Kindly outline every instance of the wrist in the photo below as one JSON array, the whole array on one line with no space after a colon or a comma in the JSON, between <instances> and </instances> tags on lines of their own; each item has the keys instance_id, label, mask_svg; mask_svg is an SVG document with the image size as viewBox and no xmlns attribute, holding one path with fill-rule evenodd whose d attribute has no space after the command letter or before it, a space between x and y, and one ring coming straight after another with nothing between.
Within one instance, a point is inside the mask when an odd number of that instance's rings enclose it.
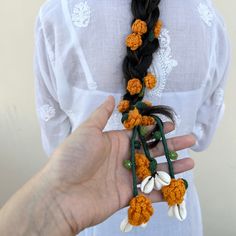
<instances>
[{"instance_id":1,"label":"wrist","mask_svg":"<svg viewBox=\"0 0 236 236\"><path fill-rule=\"evenodd\" d=\"M46 196L42 196L42 198L47 198L45 202L52 211L50 212L52 213L51 217L62 226L63 229L67 229L67 233L61 235L76 235L84 229L92 225L93 213L91 210L91 202L88 198L89 194L86 186L76 184L75 187L73 184L69 185L62 180L56 173L58 171L53 172L55 166L53 162L49 162L46 166L40 173L39 177L42 184L42 193L45 194L46 192Z\"/></svg>"},{"instance_id":2,"label":"wrist","mask_svg":"<svg viewBox=\"0 0 236 236\"><path fill-rule=\"evenodd\" d=\"M58 206L56 199L57 199L57 194L54 190L53 186L47 178L45 178L44 171L41 171L35 176L18 191L3 207L0 212L0 235L14 235L18 236L27 235L47 235L54 236L74 235L70 226L66 220L61 210ZM13 225L17 225L17 230L11 226Z\"/></svg>"},{"instance_id":3,"label":"wrist","mask_svg":"<svg viewBox=\"0 0 236 236\"><path fill-rule=\"evenodd\" d=\"M67 213L64 203L63 199L66 192L61 189L60 183L56 177L52 175L52 171L48 165L36 176L36 183L40 183L37 193L37 197L39 202L39 206L41 209L44 208L52 227L54 228L57 227L58 231L56 235L74 235L79 232L77 232L77 227L74 225L72 220Z\"/></svg>"}]
</instances>

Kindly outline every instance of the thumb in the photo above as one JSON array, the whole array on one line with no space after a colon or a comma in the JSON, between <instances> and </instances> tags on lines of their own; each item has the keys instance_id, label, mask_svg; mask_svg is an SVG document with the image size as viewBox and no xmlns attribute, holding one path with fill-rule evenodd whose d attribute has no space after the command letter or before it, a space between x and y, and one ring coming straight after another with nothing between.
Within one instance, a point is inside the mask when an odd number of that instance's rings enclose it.
<instances>
[{"instance_id":1,"label":"thumb","mask_svg":"<svg viewBox=\"0 0 236 236\"><path fill-rule=\"evenodd\" d=\"M86 123L88 125L96 127L102 131L105 127L114 109L115 105L115 101L113 96L109 96L95 111L91 114Z\"/></svg>"}]
</instances>

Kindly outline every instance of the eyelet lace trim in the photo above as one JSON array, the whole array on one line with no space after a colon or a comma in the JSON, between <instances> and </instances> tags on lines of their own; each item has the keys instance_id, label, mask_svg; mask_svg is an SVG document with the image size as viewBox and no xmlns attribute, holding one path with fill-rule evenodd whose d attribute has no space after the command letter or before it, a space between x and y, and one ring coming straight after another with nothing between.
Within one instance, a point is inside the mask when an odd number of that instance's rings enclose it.
<instances>
[{"instance_id":1,"label":"eyelet lace trim","mask_svg":"<svg viewBox=\"0 0 236 236\"><path fill-rule=\"evenodd\" d=\"M150 72L155 74L158 79L158 82L155 88L151 90L146 93L148 99L159 97L161 97L163 91L165 87L167 79L173 68L177 66L178 62L174 59L172 59L171 51L172 52L170 45L171 40L169 35L169 31L167 29L163 28L159 37L160 47L156 53L154 53L153 60L152 64L150 68Z\"/></svg>"},{"instance_id":2,"label":"eyelet lace trim","mask_svg":"<svg viewBox=\"0 0 236 236\"><path fill-rule=\"evenodd\" d=\"M210 27L212 26L212 24L214 16L212 12L207 5L206 5L202 3L200 3L198 7L198 11L200 15L200 16L205 23Z\"/></svg>"},{"instance_id":3,"label":"eyelet lace trim","mask_svg":"<svg viewBox=\"0 0 236 236\"><path fill-rule=\"evenodd\" d=\"M89 5L88 5L87 1L82 1L80 2L74 6L73 12L72 15L72 20L73 24L77 27L87 27L90 21L91 14L91 10Z\"/></svg>"},{"instance_id":4,"label":"eyelet lace trim","mask_svg":"<svg viewBox=\"0 0 236 236\"><path fill-rule=\"evenodd\" d=\"M55 118L56 112L55 108L49 105L50 104L46 104L42 106L41 106L38 110L40 117L43 121L47 122L53 118L54 116Z\"/></svg>"}]
</instances>

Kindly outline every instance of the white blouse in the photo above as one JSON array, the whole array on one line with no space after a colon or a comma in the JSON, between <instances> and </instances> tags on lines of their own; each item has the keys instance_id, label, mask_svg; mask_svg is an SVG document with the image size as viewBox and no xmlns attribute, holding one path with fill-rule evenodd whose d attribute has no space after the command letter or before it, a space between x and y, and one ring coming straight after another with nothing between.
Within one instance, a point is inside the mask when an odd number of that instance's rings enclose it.
<instances>
[{"instance_id":1,"label":"white blouse","mask_svg":"<svg viewBox=\"0 0 236 236\"><path fill-rule=\"evenodd\" d=\"M36 24L35 53L36 97L36 104L41 130L43 147L48 155L83 121L87 118L92 111L105 100L108 95L114 95L117 104L125 92L125 86L122 71L122 63L126 53L125 40L131 29L131 22L133 18L130 10L131 0L48 0L40 9ZM191 150L201 151L207 148L211 141L219 121L224 111L224 91L229 61L229 45L225 27L223 21L212 5L210 0L162 0L160 4L161 18L164 24L160 37L160 49L155 53L150 70L159 79L156 87L145 95L147 100L151 101L154 105L163 104L173 107L176 112L177 129L171 135L180 135L194 133L197 138L197 143ZM187 198L189 217L185 222L180 223L166 216L166 204L156 204L157 218L152 220L145 230L136 229L129 235L150 235L157 232L161 235L201 236L202 232L200 210L194 184L192 182ZM119 224L126 214L127 208L115 214L102 224L84 231L81 235L120 235ZM105 129L110 130L124 129L121 123L121 115L116 108ZM189 182L193 181L192 171L182 174ZM181 155L188 155L186 149Z\"/></svg>"}]
</instances>

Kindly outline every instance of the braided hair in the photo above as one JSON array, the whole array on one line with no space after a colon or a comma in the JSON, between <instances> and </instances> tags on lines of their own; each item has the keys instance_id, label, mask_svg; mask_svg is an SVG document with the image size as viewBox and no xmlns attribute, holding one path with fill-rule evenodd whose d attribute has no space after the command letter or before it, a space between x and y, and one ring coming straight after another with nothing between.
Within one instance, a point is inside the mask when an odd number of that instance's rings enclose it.
<instances>
[{"instance_id":1,"label":"braided hair","mask_svg":"<svg viewBox=\"0 0 236 236\"><path fill-rule=\"evenodd\" d=\"M149 106L142 102L145 92L146 87L145 84L145 78L151 74L147 72L153 60L153 54L159 49L160 45L158 37L160 33L160 29L163 23L159 20L160 12L159 8L160 0L132 0L131 6L131 10L134 18L131 25L133 32L136 32L130 35L130 36L139 38L137 39L142 41L141 42L139 47L133 48L127 43L127 54L124 59L123 64L123 72L127 87L128 87L130 82L136 80L140 86L140 93L131 93L128 89L126 93L123 97L123 102L126 101L126 109L119 109L123 114L122 123L128 118L128 111L132 110L137 107L141 116L149 116L153 114L160 114L166 116L174 122L173 111L170 107L166 106ZM134 27L138 24L138 28L144 26L146 27L141 34L137 34L137 31ZM153 143L150 143L149 146L152 147L158 143L158 140ZM157 131L158 127L155 127L155 131ZM150 139L150 135L146 137ZM154 31L158 30L158 32Z\"/></svg>"},{"instance_id":2,"label":"braided hair","mask_svg":"<svg viewBox=\"0 0 236 236\"><path fill-rule=\"evenodd\" d=\"M141 181L140 188L141 192L148 194L155 188L162 191L163 197L170 207L178 219L182 220L186 218L186 210L184 200L185 193L188 187L187 181L183 179L175 179L175 175L173 167L172 161L177 159L178 155L175 151L170 151L164 133L163 123L159 115L163 115L174 122L174 111L169 106L153 106L149 101L143 101L146 89L152 89L156 86L157 80L154 74L147 72L152 63L154 53L158 50L160 46L158 38L160 34L162 23L159 19L160 14L159 5L161 0L132 0L131 10L134 17L131 27L133 32L126 38L127 52L123 62L123 72L127 87L123 99L118 106L118 110L122 113L122 122L127 129L133 129L130 145L131 149L130 154L130 159L122 162L127 169L132 170L133 184L133 197L130 202L130 206L128 210L128 217L123 220L120 227L123 232L131 231L133 226L139 226L146 225L154 211L150 199L147 197L138 193L137 182L137 178ZM149 149L157 145L160 142L162 142L169 170L169 174L157 171L157 160L151 156ZM172 209L172 208L183 203L181 212ZM155 128L148 132L145 126L154 125ZM141 146L144 153L140 153Z\"/></svg>"},{"instance_id":3,"label":"braided hair","mask_svg":"<svg viewBox=\"0 0 236 236\"><path fill-rule=\"evenodd\" d=\"M134 51L127 47L127 55L124 60L123 65L123 70L124 76L127 82L134 77L142 80L146 76L148 68L149 68L152 62L153 57L153 53L159 48L159 42L158 38L150 39L148 32L152 32L156 22L158 21L160 13L158 6L161 0L132 0L132 5L131 7L134 18L132 26L136 19L140 19L146 22L147 26L147 33L143 35L142 39L143 43L141 47ZM126 98L128 95L126 93Z\"/></svg>"}]
</instances>

